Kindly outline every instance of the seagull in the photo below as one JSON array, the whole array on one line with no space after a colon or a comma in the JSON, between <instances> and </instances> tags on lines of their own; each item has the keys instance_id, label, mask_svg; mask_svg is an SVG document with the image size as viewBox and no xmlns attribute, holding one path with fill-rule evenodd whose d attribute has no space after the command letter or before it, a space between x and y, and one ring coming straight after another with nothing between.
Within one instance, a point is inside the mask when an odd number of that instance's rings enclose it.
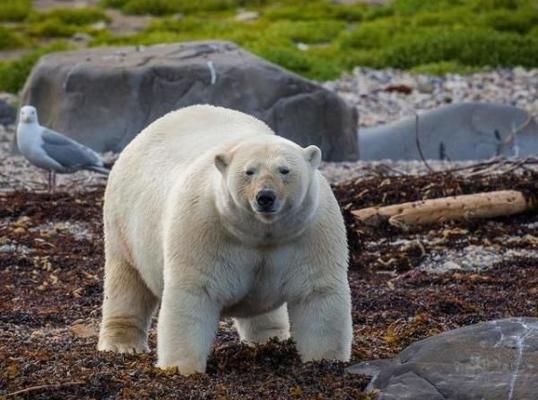
<instances>
[{"instance_id":1,"label":"seagull","mask_svg":"<svg viewBox=\"0 0 538 400\"><path fill-rule=\"evenodd\" d=\"M90 170L107 176L110 171L102 159L95 151L59 133L39 125L37 111L35 107L27 105L21 108L17 130L17 143L19 151L34 165L48 171L48 189L49 193L54 190L56 183L55 173L72 173L79 170Z\"/></svg>"}]
</instances>

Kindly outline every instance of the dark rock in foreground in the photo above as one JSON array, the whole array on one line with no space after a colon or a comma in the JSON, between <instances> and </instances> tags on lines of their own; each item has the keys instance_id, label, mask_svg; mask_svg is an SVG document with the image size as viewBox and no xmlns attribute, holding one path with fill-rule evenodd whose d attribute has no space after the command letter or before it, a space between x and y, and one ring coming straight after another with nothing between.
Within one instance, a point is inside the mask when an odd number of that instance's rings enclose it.
<instances>
[{"instance_id":1,"label":"dark rock in foreground","mask_svg":"<svg viewBox=\"0 0 538 400\"><path fill-rule=\"evenodd\" d=\"M538 124L527 112L516 107L485 103L461 103L444 107L421 114L419 120L419 142L425 159L437 159L454 161L487 159L498 155L524 157L538 153ZM416 123L414 117L394 123L360 130L359 134L360 160L421 160L416 140Z\"/></svg>"},{"instance_id":2,"label":"dark rock in foreground","mask_svg":"<svg viewBox=\"0 0 538 400\"><path fill-rule=\"evenodd\" d=\"M374 377L369 387L382 390L379 400L411 399L416 400L466 399L511 400L536 399L538 394L538 318L510 318L469 326L444 333L412 344L392 360L380 360L361 363L347 369L352 373L367 374Z\"/></svg>"},{"instance_id":3,"label":"dark rock in foreground","mask_svg":"<svg viewBox=\"0 0 538 400\"><path fill-rule=\"evenodd\" d=\"M66 134L98 151L120 151L146 126L169 111L195 104L211 104L239 110L253 115L263 120L279 134L302 145L317 144L322 150L326 161L357 160L358 154L356 133L357 125L356 111L335 94L314 83L287 71L227 42L193 42L146 47L104 48L72 52L53 53L42 58L31 74L23 91L22 104L32 104L38 109L42 124Z\"/></svg>"}]
</instances>

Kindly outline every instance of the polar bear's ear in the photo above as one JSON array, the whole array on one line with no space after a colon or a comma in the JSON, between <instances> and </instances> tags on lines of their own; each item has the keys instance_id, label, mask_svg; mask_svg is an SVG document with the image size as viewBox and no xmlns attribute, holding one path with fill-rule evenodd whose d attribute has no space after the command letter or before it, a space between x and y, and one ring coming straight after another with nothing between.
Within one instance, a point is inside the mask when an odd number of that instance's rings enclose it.
<instances>
[{"instance_id":1,"label":"polar bear's ear","mask_svg":"<svg viewBox=\"0 0 538 400\"><path fill-rule=\"evenodd\" d=\"M214 161L216 166L221 173L224 173L229 164L231 160L231 154L221 153L216 155Z\"/></svg>"},{"instance_id":2,"label":"polar bear's ear","mask_svg":"<svg viewBox=\"0 0 538 400\"><path fill-rule=\"evenodd\" d=\"M310 163L313 168L317 169L319 166L321 162L322 154L321 156L321 151L318 147L314 145L310 145L304 149L304 152L306 161Z\"/></svg>"}]
</instances>

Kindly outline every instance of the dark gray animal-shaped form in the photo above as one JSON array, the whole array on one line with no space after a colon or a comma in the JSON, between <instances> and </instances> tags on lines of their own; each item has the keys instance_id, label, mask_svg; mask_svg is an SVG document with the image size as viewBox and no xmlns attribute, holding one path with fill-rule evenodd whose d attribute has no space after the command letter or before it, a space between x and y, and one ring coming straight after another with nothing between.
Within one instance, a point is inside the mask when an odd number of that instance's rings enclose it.
<instances>
[{"instance_id":1,"label":"dark gray animal-shaped form","mask_svg":"<svg viewBox=\"0 0 538 400\"><path fill-rule=\"evenodd\" d=\"M55 173L72 173L81 170L89 170L106 175L108 175L109 171L101 157L95 152L89 148L61 134L40 125L39 125L37 112L34 106L23 106L20 111L18 127L17 128L17 142L19 150L32 164L49 172L48 181L48 191L52 193L56 184L56 178Z\"/></svg>"}]
</instances>

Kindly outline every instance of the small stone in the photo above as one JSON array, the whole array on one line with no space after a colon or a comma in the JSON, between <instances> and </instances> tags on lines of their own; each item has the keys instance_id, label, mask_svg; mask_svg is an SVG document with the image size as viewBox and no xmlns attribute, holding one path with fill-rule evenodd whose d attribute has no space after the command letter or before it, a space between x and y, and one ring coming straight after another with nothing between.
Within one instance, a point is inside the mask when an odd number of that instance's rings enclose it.
<instances>
[{"instance_id":1,"label":"small stone","mask_svg":"<svg viewBox=\"0 0 538 400\"><path fill-rule=\"evenodd\" d=\"M512 71L514 77L518 78L522 77L526 77L530 74L529 73L525 68L521 67L515 67Z\"/></svg>"},{"instance_id":2,"label":"small stone","mask_svg":"<svg viewBox=\"0 0 538 400\"><path fill-rule=\"evenodd\" d=\"M107 23L104 21L98 21L91 25L91 27L92 29L97 30L103 30L107 28Z\"/></svg>"},{"instance_id":3,"label":"small stone","mask_svg":"<svg viewBox=\"0 0 538 400\"><path fill-rule=\"evenodd\" d=\"M435 88L435 87L431 80L425 77L421 76L417 78L417 81L416 86L418 91L422 93L432 94L434 92Z\"/></svg>"},{"instance_id":4,"label":"small stone","mask_svg":"<svg viewBox=\"0 0 538 400\"><path fill-rule=\"evenodd\" d=\"M301 42L298 42L297 44L297 48L302 51L307 51L310 47L309 45Z\"/></svg>"},{"instance_id":5,"label":"small stone","mask_svg":"<svg viewBox=\"0 0 538 400\"><path fill-rule=\"evenodd\" d=\"M445 262L442 266L442 269L446 271L455 270L460 270L462 269L460 265L454 262L450 261L447 261L449 262Z\"/></svg>"},{"instance_id":6,"label":"small stone","mask_svg":"<svg viewBox=\"0 0 538 400\"><path fill-rule=\"evenodd\" d=\"M0 92L0 101L3 101L15 108L18 108L19 98L17 95L11 93L5 92Z\"/></svg>"},{"instance_id":7,"label":"small stone","mask_svg":"<svg viewBox=\"0 0 538 400\"><path fill-rule=\"evenodd\" d=\"M258 19L260 15L259 12L255 11L241 11L235 16L235 20L240 22L253 21Z\"/></svg>"},{"instance_id":8,"label":"small stone","mask_svg":"<svg viewBox=\"0 0 538 400\"><path fill-rule=\"evenodd\" d=\"M74 335L81 338L86 338L90 337L97 336L97 331L94 325L87 325L80 323L71 326L71 330Z\"/></svg>"},{"instance_id":9,"label":"small stone","mask_svg":"<svg viewBox=\"0 0 538 400\"><path fill-rule=\"evenodd\" d=\"M77 42L82 42L86 43L91 41L93 38L92 36L86 33L82 32L77 32L79 33L75 33L72 37L72 41L73 40Z\"/></svg>"}]
</instances>

